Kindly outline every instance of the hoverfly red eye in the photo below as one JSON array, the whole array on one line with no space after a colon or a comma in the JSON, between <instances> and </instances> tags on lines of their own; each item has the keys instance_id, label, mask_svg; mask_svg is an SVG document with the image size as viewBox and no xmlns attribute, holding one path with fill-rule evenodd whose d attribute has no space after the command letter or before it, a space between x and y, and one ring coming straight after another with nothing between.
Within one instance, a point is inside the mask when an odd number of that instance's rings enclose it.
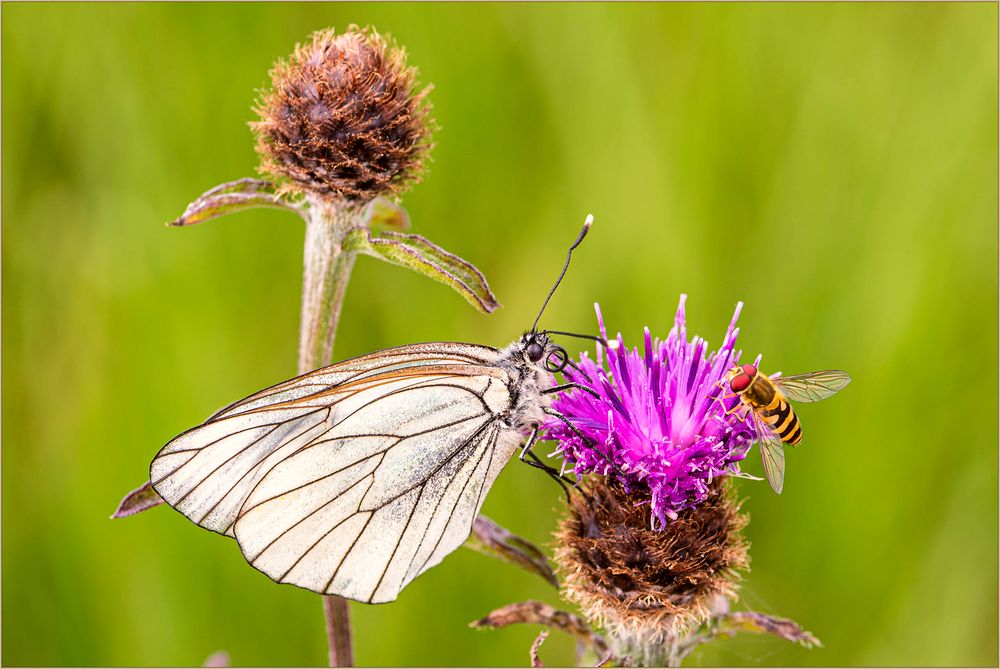
<instances>
[{"instance_id":1,"label":"hoverfly red eye","mask_svg":"<svg viewBox=\"0 0 1000 669\"><path fill-rule=\"evenodd\" d=\"M752 378L752 377L756 376L757 372L757 368L753 365L749 364L744 364L742 367L743 372Z\"/></svg>"},{"instance_id":2,"label":"hoverfly red eye","mask_svg":"<svg viewBox=\"0 0 1000 669\"><path fill-rule=\"evenodd\" d=\"M735 393L739 393L747 389L751 382L752 377L746 374L739 374L731 380L730 385L731 391Z\"/></svg>"}]
</instances>

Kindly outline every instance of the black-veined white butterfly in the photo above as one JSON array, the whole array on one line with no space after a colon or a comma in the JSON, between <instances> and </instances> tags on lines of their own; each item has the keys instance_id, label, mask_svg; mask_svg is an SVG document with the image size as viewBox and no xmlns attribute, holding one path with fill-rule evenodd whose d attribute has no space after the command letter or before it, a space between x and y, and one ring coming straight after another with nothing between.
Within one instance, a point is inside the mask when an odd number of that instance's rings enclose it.
<instances>
[{"instance_id":1,"label":"black-veined white butterfly","mask_svg":"<svg viewBox=\"0 0 1000 669\"><path fill-rule=\"evenodd\" d=\"M520 459L557 476L530 451L546 414L560 416L550 408L552 394L575 384L556 385L553 374L569 363L567 352L552 341L549 334L592 337L556 331L536 331L537 317L531 330L504 349L465 343L424 343L388 349L333 364L260 391L215 413L204 423L175 437L158 452L149 468L153 487L165 501L203 528L234 537L247 561L275 581L369 603L392 602L410 581L439 562L467 539L485 496L512 454L523 443ZM589 216L542 308L542 312L565 274L573 250L584 238L593 219Z\"/></svg>"}]
</instances>

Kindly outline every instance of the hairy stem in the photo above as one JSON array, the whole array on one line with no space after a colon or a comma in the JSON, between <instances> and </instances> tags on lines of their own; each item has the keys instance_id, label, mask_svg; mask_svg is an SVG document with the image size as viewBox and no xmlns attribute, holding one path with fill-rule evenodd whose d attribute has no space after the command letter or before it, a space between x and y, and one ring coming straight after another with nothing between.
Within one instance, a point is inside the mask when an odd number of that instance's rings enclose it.
<instances>
[{"instance_id":1,"label":"hairy stem","mask_svg":"<svg viewBox=\"0 0 1000 669\"><path fill-rule=\"evenodd\" d=\"M358 208L334 205L317 200L311 203L307 220L304 250L304 267L298 372L303 373L331 364L336 331L343 302L355 258L355 252L343 249L345 231L354 224L362 213Z\"/></svg>"},{"instance_id":2,"label":"hairy stem","mask_svg":"<svg viewBox=\"0 0 1000 669\"><path fill-rule=\"evenodd\" d=\"M314 200L310 202L304 246L304 270L298 370L300 374L331 364L336 331L342 306L354 261L354 252L343 249L343 240L347 229L356 222L360 215L360 209ZM347 600L336 596L323 596L330 667L349 667L353 665L350 616Z\"/></svg>"},{"instance_id":3,"label":"hairy stem","mask_svg":"<svg viewBox=\"0 0 1000 669\"><path fill-rule=\"evenodd\" d=\"M612 655L620 659L625 663L621 666L649 667L680 667L683 659L691 649L684 649L680 636L675 632L650 636L631 630L620 629L618 630L609 630L609 640L611 647Z\"/></svg>"}]
</instances>

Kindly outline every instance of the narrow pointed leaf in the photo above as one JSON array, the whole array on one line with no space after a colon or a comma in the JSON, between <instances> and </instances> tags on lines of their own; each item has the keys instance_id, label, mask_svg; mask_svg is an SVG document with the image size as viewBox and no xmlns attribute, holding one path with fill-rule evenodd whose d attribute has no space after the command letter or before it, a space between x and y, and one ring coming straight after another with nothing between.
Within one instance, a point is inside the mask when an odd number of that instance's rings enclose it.
<instances>
[{"instance_id":1,"label":"narrow pointed leaf","mask_svg":"<svg viewBox=\"0 0 1000 669\"><path fill-rule=\"evenodd\" d=\"M220 184L205 192L201 198L230 193L242 193L246 194L257 193L274 193L274 186L273 182L250 177L246 177L233 181Z\"/></svg>"},{"instance_id":2,"label":"narrow pointed leaf","mask_svg":"<svg viewBox=\"0 0 1000 669\"><path fill-rule=\"evenodd\" d=\"M552 606L536 600L529 600L508 605L495 610L480 620L470 623L470 627L493 629L516 624L538 624L564 632L583 643L599 657L603 657L608 650L606 641L592 630L582 618L566 611L557 610Z\"/></svg>"},{"instance_id":3,"label":"narrow pointed leaf","mask_svg":"<svg viewBox=\"0 0 1000 669\"><path fill-rule=\"evenodd\" d=\"M296 206L273 192L273 186L270 182L247 178L219 185L208 191L190 204L181 216L167 225L179 227L187 227L229 214L255 208L272 208L285 209L302 215L302 211Z\"/></svg>"},{"instance_id":4,"label":"narrow pointed leaf","mask_svg":"<svg viewBox=\"0 0 1000 669\"><path fill-rule=\"evenodd\" d=\"M732 636L739 632L743 632L759 634L770 634L794 643L797 643L807 648L822 646L821 641L792 620L749 611L729 612L720 618L718 624L718 632L723 635Z\"/></svg>"},{"instance_id":5,"label":"narrow pointed leaf","mask_svg":"<svg viewBox=\"0 0 1000 669\"><path fill-rule=\"evenodd\" d=\"M123 498L115 512L110 518L115 519L130 516L160 505L165 502L153 489L150 482L146 483L129 493Z\"/></svg>"},{"instance_id":6,"label":"narrow pointed leaf","mask_svg":"<svg viewBox=\"0 0 1000 669\"><path fill-rule=\"evenodd\" d=\"M485 516L479 515L474 522L473 531L466 543L467 547L482 553L519 566L541 577L556 588L560 584L544 553L527 540L510 532Z\"/></svg>"},{"instance_id":7,"label":"narrow pointed leaf","mask_svg":"<svg viewBox=\"0 0 1000 669\"><path fill-rule=\"evenodd\" d=\"M344 247L411 269L452 287L476 308L485 313L489 313L500 307L481 272L465 260L442 249L420 235L385 231L375 236L363 228L356 228L347 234L344 241Z\"/></svg>"}]
</instances>

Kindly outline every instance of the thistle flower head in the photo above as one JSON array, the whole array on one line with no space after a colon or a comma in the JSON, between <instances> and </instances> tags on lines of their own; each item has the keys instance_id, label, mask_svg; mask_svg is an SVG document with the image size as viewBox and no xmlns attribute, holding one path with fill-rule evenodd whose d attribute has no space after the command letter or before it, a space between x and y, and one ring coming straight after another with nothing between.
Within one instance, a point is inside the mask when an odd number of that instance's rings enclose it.
<instances>
[{"instance_id":1,"label":"thistle flower head","mask_svg":"<svg viewBox=\"0 0 1000 669\"><path fill-rule=\"evenodd\" d=\"M582 484L587 497L575 495L555 535L555 563L563 578L564 597L577 604L588 620L605 631L616 657L626 657L639 666L658 666L670 660L662 655L680 636L709 619L716 601L736 596L741 570L748 566L747 545L741 533L749 518L741 514L725 479L714 480L701 504L680 513L664 532L650 528L650 506L643 503L643 494L628 492L622 484L592 477Z\"/></svg>"},{"instance_id":2,"label":"thistle flower head","mask_svg":"<svg viewBox=\"0 0 1000 669\"><path fill-rule=\"evenodd\" d=\"M562 393L552 406L577 428L555 420L546 424L547 438L558 441L558 450L579 475L594 472L607 475L614 471L627 490L648 493L652 509L650 521L654 529L663 529L669 519L677 519L679 512L707 500L713 480L723 475L741 475L739 464L749 450L754 432L748 415L740 419L734 409L739 401L721 382L741 353L734 350L738 331L736 323L742 304L738 305L719 351L708 352L708 343L699 337L687 340L684 305L686 296L682 295L673 326L666 341L654 339L646 328L643 350L627 349L619 333L616 348L599 349L597 363L584 354L577 360L578 369L568 368L564 373L568 380L591 387L596 396L578 389ZM598 306L597 313L601 334L607 338L604 322Z\"/></svg>"},{"instance_id":3,"label":"thistle flower head","mask_svg":"<svg viewBox=\"0 0 1000 669\"><path fill-rule=\"evenodd\" d=\"M261 171L282 182L286 190L303 190L323 197L362 202L399 192L418 177L429 147L430 123L425 97L429 89L415 90L415 69L406 67L405 52L370 28L362 30L353 25L344 34L336 35L332 29L315 32L309 44L297 46L287 62L279 62L271 72L272 88L263 93L256 110L262 120L250 124L257 135L257 149L262 158Z\"/></svg>"}]
</instances>

